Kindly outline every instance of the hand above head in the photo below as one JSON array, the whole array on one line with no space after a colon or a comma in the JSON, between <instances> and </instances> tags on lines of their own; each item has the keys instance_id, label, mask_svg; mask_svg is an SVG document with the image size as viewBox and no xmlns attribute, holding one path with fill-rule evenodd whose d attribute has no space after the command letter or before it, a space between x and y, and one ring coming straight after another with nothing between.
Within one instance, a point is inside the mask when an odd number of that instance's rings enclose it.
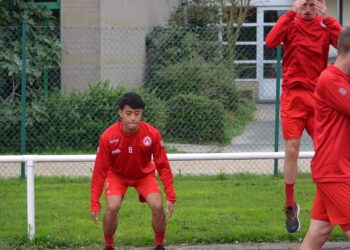
<instances>
[{"instance_id":1,"label":"hand above head","mask_svg":"<svg viewBox=\"0 0 350 250\"><path fill-rule=\"evenodd\" d=\"M315 0L314 2L316 9L316 11L321 17L322 15L323 19L327 18L328 16L328 10L325 0Z\"/></svg>"},{"instance_id":2,"label":"hand above head","mask_svg":"<svg viewBox=\"0 0 350 250\"><path fill-rule=\"evenodd\" d=\"M174 202L170 201L167 200L166 203L166 220L168 220L172 215L174 208Z\"/></svg>"},{"instance_id":3,"label":"hand above head","mask_svg":"<svg viewBox=\"0 0 350 250\"><path fill-rule=\"evenodd\" d=\"M298 12L302 5L306 3L306 0L297 0L293 3L292 8L295 12Z\"/></svg>"},{"instance_id":4,"label":"hand above head","mask_svg":"<svg viewBox=\"0 0 350 250\"><path fill-rule=\"evenodd\" d=\"M96 225L98 222L99 212L93 211L91 211L91 218Z\"/></svg>"}]
</instances>

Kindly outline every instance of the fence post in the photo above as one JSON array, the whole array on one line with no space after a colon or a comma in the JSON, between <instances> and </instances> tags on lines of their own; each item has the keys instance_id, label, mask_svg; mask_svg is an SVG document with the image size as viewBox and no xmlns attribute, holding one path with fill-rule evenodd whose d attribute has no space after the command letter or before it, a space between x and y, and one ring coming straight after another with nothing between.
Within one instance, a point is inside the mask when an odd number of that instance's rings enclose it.
<instances>
[{"instance_id":1,"label":"fence post","mask_svg":"<svg viewBox=\"0 0 350 250\"><path fill-rule=\"evenodd\" d=\"M45 67L44 69L43 76L44 96L46 99L48 96L48 69Z\"/></svg>"},{"instance_id":2,"label":"fence post","mask_svg":"<svg viewBox=\"0 0 350 250\"><path fill-rule=\"evenodd\" d=\"M27 209L28 229L28 238L33 241L35 234L35 205L34 196L35 198L34 191L34 159L30 159L26 161L27 175Z\"/></svg>"},{"instance_id":3,"label":"fence post","mask_svg":"<svg viewBox=\"0 0 350 250\"><path fill-rule=\"evenodd\" d=\"M45 68L43 70L43 83L44 97L47 98L48 96L48 69L45 65ZM49 30L48 26L45 26L44 28L45 34L46 36L46 32L47 34Z\"/></svg>"},{"instance_id":4,"label":"fence post","mask_svg":"<svg viewBox=\"0 0 350 250\"><path fill-rule=\"evenodd\" d=\"M280 92L281 72L281 46L277 46L277 52L276 79L276 96L275 115L275 136L274 151L277 152L279 151L279 125L280 97ZM274 159L274 176L278 176L278 159Z\"/></svg>"},{"instance_id":5,"label":"fence post","mask_svg":"<svg viewBox=\"0 0 350 250\"><path fill-rule=\"evenodd\" d=\"M27 40L26 42L27 25L24 21L22 24L22 36L21 40L22 46L22 64L21 85L21 132L20 130L21 137L21 141L20 152L22 155L25 154L26 148L26 52ZM21 161L21 179L25 179L25 163Z\"/></svg>"}]
</instances>

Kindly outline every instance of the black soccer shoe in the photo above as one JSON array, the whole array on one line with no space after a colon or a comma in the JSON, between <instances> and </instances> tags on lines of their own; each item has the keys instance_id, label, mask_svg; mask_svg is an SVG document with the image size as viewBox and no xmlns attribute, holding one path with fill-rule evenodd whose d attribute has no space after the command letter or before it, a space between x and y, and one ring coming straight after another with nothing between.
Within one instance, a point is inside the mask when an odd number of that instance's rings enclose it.
<instances>
[{"instance_id":1,"label":"black soccer shoe","mask_svg":"<svg viewBox=\"0 0 350 250\"><path fill-rule=\"evenodd\" d=\"M164 246L162 245L158 245L153 249L156 250L165 250Z\"/></svg>"},{"instance_id":2,"label":"black soccer shoe","mask_svg":"<svg viewBox=\"0 0 350 250\"><path fill-rule=\"evenodd\" d=\"M294 207L289 206L286 208L284 208L284 211L286 215L286 228L289 233L294 233L299 231L301 226L299 218L300 208L298 204L296 202L294 206Z\"/></svg>"}]
</instances>

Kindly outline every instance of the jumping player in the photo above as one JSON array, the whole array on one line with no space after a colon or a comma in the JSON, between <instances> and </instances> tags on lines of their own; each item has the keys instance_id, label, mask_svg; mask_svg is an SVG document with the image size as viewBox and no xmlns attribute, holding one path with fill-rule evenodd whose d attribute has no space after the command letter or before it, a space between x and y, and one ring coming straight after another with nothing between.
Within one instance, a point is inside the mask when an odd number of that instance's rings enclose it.
<instances>
[{"instance_id":1,"label":"jumping player","mask_svg":"<svg viewBox=\"0 0 350 250\"><path fill-rule=\"evenodd\" d=\"M163 245L166 231L166 222L173 212L176 195L174 191L173 176L168 160L161 135L158 130L145 122L141 121L142 115L145 105L140 96L134 93L127 93L118 100L119 114L121 121L114 124L105 130L101 135L92 178L91 185L91 212L92 220L97 224L99 214L101 207L99 200L104 188L106 181L106 200L107 204L103 222L105 246L105 250L114 250L114 236L117 229L118 221L118 213L122 203L124 195L128 187L131 186L137 190L141 202L147 202L152 211L152 225L155 236L155 249L160 250L165 249ZM166 192L166 198L167 218L163 210L161 192L158 185L155 174L156 169Z\"/></svg>"},{"instance_id":2,"label":"jumping player","mask_svg":"<svg viewBox=\"0 0 350 250\"><path fill-rule=\"evenodd\" d=\"M312 160L311 166L313 179L316 184L316 192L312 209L310 227L301 247L302 250L313 250L320 249L331 234L334 225L340 225L345 234L350 237L350 27L346 27L340 35L338 45L338 55L334 65L330 65L319 77L315 93L316 98L315 107L315 130L314 137L315 155Z\"/></svg>"},{"instance_id":3,"label":"jumping player","mask_svg":"<svg viewBox=\"0 0 350 250\"><path fill-rule=\"evenodd\" d=\"M293 4L291 10L280 17L275 25L269 33L266 39L266 45L270 48L275 48L283 42L284 48L283 62L282 64L283 78L281 100L281 118L283 135L285 142L285 154L284 171L285 191L286 199L285 203L286 225L287 231L291 233L299 231L300 227L299 214L300 209L294 198L294 186L297 176L297 163L300 147L300 141L304 128L313 139L314 125L314 91L318 77L327 65L330 44L337 48L337 40L341 30L341 26L336 19L328 15L326 4L324 0L296 0Z\"/></svg>"}]
</instances>

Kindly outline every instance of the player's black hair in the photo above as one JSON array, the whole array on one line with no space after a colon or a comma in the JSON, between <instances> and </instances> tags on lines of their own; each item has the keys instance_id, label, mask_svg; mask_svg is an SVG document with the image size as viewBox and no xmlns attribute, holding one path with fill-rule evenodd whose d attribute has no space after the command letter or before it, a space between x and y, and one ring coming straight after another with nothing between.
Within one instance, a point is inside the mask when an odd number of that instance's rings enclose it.
<instances>
[{"instance_id":1,"label":"player's black hair","mask_svg":"<svg viewBox=\"0 0 350 250\"><path fill-rule=\"evenodd\" d=\"M127 105L134 109L143 109L145 108L145 104L142 99L138 94L131 92L127 92L129 93L125 93L117 102L117 105L119 109L123 109L125 105Z\"/></svg>"}]
</instances>

